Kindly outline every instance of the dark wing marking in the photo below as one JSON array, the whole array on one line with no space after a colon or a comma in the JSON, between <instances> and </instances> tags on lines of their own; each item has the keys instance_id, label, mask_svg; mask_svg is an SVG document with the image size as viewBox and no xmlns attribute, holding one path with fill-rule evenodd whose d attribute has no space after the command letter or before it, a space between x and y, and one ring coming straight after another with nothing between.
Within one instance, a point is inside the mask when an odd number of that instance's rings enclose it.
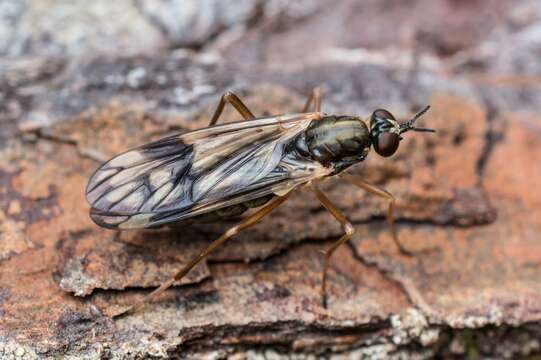
<instances>
[{"instance_id":1,"label":"dark wing marking","mask_svg":"<svg viewBox=\"0 0 541 360\"><path fill-rule=\"evenodd\" d=\"M192 164L193 152L193 146L184 143L176 136L172 136L127 152L112 159L100 167L91 178L86 189L87 200L95 208L104 211L112 211L129 214L136 213L144 209L152 209L165 196L172 190L174 184L178 184L189 171Z\"/></svg>"},{"instance_id":2,"label":"dark wing marking","mask_svg":"<svg viewBox=\"0 0 541 360\"><path fill-rule=\"evenodd\" d=\"M135 223L148 221L150 225L146 226L154 226L173 222L183 220L222 208L242 203L269 195L284 195L295 188L312 180L323 177L330 174L331 170L311 161L297 159L293 156L285 156L275 169L262 178L257 182L252 183L243 190L231 196L222 198L216 201L199 204L188 210L182 209L167 211L152 215L146 214L142 214L132 221Z\"/></svg>"},{"instance_id":3,"label":"dark wing marking","mask_svg":"<svg viewBox=\"0 0 541 360\"><path fill-rule=\"evenodd\" d=\"M92 206L91 215L95 222L102 226L114 228L133 228L148 227L189 218L207 212L270 194L282 194L311 179L328 174L329 170L313 162L300 160L285 152L285 146L291 138L307 127L318 114L302 114L273 117L216 126L166 138L119 155L100 167L92 177L87 187L87 198Z\"/></svg>"}]
</instances>

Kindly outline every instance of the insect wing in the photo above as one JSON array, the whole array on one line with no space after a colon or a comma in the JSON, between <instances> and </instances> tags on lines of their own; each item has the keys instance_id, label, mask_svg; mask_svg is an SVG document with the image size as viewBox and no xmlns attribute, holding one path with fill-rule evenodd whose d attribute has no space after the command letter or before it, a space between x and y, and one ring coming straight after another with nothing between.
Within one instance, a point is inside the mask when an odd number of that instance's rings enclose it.
<instances>
[{"instance_id":1,"label":"insect wing","mask_svg":"<svg viewBox=\"0 0 541 360\"><path fill-rule=\"evenodd\" d=\"M216 126L165 138L118 155L100 167L91 178L87 187L87 199L92 206L91 216L98 225L110 228L134 228L149 227L189 218L197 215L271 194L281 194L315 177L324 176L326 169L309 161L298 159L287 153L285 147L289 140L307 127L318 114L300 114L264 118Z\"/></svg>"}]
</instances>

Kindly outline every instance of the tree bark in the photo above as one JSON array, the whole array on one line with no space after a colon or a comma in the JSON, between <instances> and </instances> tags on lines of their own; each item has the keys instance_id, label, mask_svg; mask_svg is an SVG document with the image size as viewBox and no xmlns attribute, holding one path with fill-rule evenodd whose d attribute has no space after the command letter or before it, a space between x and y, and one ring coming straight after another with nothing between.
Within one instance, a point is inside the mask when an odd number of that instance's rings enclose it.
<instances>
[{"instance_id":1,"label":"tree bark","mask_svg":"<svg viewBox=\"0 0 541 360\"><path fill-rule=\"evenodd\" d=\"M405 67L391 57L380 63L332 56L334 37L322 40L311 53L305 35L320 28L324 15L318 12L304 14L306 22L278 16L260 20L255 9L252 16L265 24L247 29L242 41L228 44L226 51L212 41L208 48L221 50L222 58L214 59L205 51L158 51L150 55L75 57L69 51L61 56L26 54L19 59L4 59L0 167L0 357L37 358L63 356L98 358L209 358L254 359L331 357L336 359L475 356L513 357L539 353L541 330L541 262L540 223L541 131L539 82L516 75L504 80L496 75L500 59L486 60L487 77L476 76L466 65L446 64L442 53L459 46L480 57L483 42L507 41L438 37L440 48L420 36L429 56L439 59L436 71L422 63ZM100 162L127 149L177 132L205 127L222 93L232 88L256 115L299 112L312 86L324 85L323 112L367 116L378 107L386 107L403 120L426 102L433 107L420 122L438 130L436 134L407 133L395 157L383 160L372 151L365 162L350 171L385 188L397 197L396 214L399 238L413 256L401 255L394 246L385 219L387 203L334 178L321 187L355 225L356 235L333 255L328 281L328 308L322 307L319 293L324 251L343 233L340 227L309 192L299 191L260 224L236 236L147 308L118 320L107 314L141 299L234 223L228 222L119 233L97 227L90 219L84 193L87 180ZM327 21L338 25L354 7L347 2ZM260 64L250 56L263 45L268 55ZM468 73L467 80L447 78L442 70ZM226 107L225 121L238 120L236 113ZM299 43L312 58L298 60ZM253 36L270 35L269 41L258 45ZM463 15L466 20L476 15L475 5ZM507 28L501 23L483 25L489 28ZM246 64L233 55L244 52ZM280 20L288 24L280 33Z\"/></svg>"}]
</instances>

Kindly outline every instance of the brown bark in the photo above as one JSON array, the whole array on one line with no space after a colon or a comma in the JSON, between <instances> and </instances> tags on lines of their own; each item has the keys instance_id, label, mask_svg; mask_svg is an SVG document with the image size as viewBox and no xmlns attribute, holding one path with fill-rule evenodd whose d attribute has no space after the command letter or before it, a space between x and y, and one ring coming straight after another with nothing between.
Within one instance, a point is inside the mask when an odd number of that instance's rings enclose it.
<instances>
[{"instance_id":1,"label":"brown bark","mask_svg":"<svg viewBox=\"0 0 541 360\"><path fill-rule=\"evenodd\" d=\"M99 57L88 61L41 57L26 63L12 62L1 79L5 95L0 154L0 356L28 358L52 356L141 358L165 356L178 357L252 358L331 355L337 358L463 356L517 356L539 352L541 309L541 250L540 235L541 119L538 115L539 84L533 76L527 86L515 75L495 85L475 78L465 81L447 79L438 72L416 72L391 62L384 65L341 63L319 54L305 69L293 66L300 62L286 51L271 57L284 67L271 63L241 65L230 55L214 64L191 53L185 56L167 52L118 58ZM254 228L235 237L150 306L137 313L115 321L106 313L139 300L231 225L227 222L168 229L117 233L96 227L90 220L84 194L85 183L100 161L131 147L179 131L205 126L223 90L236 89L255 115L296 112L303 106L303 96L314 84L323 84L327 92L322 111L363 114L383 105L403 119L416 107L430 102L432 109L421 121L439 131L435 134L407 134L394 158L382 159L374 153L351 171L386 188L397 197L397 221L401 242L415 254L411 258L397 253L385 223L386 203L334 178L326 182L322 189L344 212L357 228L353 240L335 252L328 278L329 309L321 307L319 292L323 259L321 252L341 235L340 227L309 192L299 192ZM307 33L323 20L315 15L279 43L280 31L265 47L298 45L301 30ZM475 45L448 38L441 40L446 50ZM252 54L254 29L244 43L231 45ZM462 65L439 65L460 73ZM136 83L130 75L135 68L141 76ZM234 112L226 108L226 119L236 119ZM323 47L333 43L322 38Z\"/></svg>"}]
</instances>

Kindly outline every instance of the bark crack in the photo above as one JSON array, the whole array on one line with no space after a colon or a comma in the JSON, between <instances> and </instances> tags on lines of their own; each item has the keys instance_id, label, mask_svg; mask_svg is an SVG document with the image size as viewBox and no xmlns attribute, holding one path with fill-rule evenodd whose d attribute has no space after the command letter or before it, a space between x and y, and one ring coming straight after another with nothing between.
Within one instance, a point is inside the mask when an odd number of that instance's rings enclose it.
<instances>
[{"instance_id":1,"label":"bark crack","mask_svg":"<svg viewBox=\"0 0 541 360\"><path fill-rule=\"evenodd\" d=\"M59 135L51 133L41 128L30 130L25 133L32 133L39 139L56 143L61 144L69 145L75 147L76 150L79 156L93 160L100 163L107 161L108 157L97 149L87 147L83 146L76 140L70 137L66 136Z\"/></svg>"},{"instance_id":2,"label":"bark crack","mask_svg":"<svg viewBox=\"0 0 541 360\"><path fill-rule=\"evenodd\" d=\"M427 303L423 296L415 285L412 280L405 276L393 271L392 267L382 263L374 259L370 259L360 254L357 250L353 243L350 240L347 245L351 251L354 258L365 266L377 269L380 273L392 283L396 285L405 295L408 301L412 306L417 308L427 317L434 319L440 319L440 317L435 309Z\"/></svg>"},{"instance_id":3,"label":"bark crack","mask_svg":"<svg viewBox=\"0 0 541 360\"><path fill-rule=\"evenodd\" d=\"M488 128L484 135L484 145L478 158L476 164L476 170L479 177L479 182L483 182L482 181L486 166L496 146L504 140L505 134L503 129L499 128L498 119L500 115L500 111L497 106L493 104L491 100L487 97L483 91L479 90L482 100L487 112L486 117Z\"/></svg>"}]
</instances>

